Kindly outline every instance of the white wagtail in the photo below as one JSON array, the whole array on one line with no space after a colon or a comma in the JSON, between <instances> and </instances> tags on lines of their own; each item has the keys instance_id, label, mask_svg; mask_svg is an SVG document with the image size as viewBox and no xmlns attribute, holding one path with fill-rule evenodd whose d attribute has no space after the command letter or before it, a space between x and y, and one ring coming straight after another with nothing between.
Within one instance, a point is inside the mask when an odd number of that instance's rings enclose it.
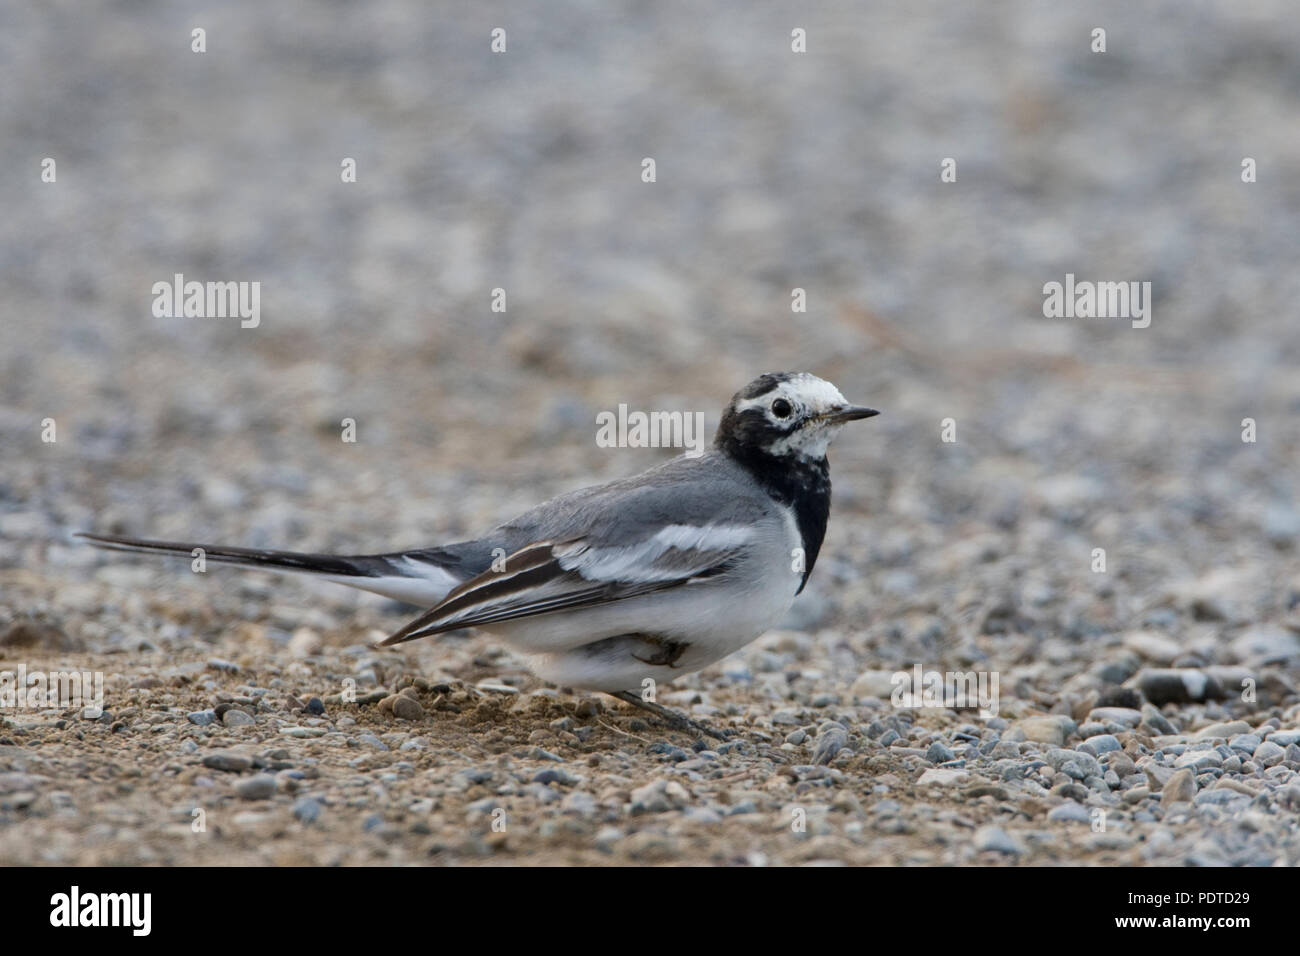
<instances>
[{"instance_id":1,"label":"white wagtail","mask_svg":"<svg viewBox=\"0 0 1300 956\"><path fill-rule=\"evenodd\" d=\"M636 476L558 496L472 540L428 549L364 556L325 555L144 540L118 536L84 534L97 546L128 551L188 555L200 547L211 562L312 574L429 609L383 642L390 645L468 627L483 628L526 655L534 674L557 685L598 690L653 711L675 725L713 732L638 695L648 677L659 683L704 667L741 648L781 621L812 572L827 526L831 501L827 447L842 424L878 414L875 410L849 404L832 384L808 373L768 373L738 391L725 410L712 448L699 457L681 456Z\"/></svg>"}]
</instances>

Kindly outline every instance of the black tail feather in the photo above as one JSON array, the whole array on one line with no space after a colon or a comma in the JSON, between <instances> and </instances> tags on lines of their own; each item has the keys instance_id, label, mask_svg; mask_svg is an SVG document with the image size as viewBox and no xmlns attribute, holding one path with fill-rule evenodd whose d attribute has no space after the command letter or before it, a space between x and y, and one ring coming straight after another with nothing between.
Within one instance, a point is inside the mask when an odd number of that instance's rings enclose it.
<instances>
[{"instance_id":1,"label":"black tail feather","mask_svg":"<svg viewBox=\"0 0 1300 956\"><path fill-rule=\"evenodd\" d=\"M337 576L382 577L394 574L393 565L385 556L349 556L294 552L139 539L134 537L79 533L77 537L85 538L94 545L105 549L131 552L191 556L195 549L202 549L205 559L213 562L252 567L260 567Z\"/></svg>"}]
</instances>

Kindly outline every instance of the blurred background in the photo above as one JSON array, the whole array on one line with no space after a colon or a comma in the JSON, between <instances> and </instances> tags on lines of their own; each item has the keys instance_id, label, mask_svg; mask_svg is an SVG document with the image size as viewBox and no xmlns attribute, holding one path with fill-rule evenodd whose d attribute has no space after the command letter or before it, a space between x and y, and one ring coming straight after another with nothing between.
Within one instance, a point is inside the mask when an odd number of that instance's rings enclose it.
<instances>
[{"instance_id":1,"label":"blurred background","mask_svg":"<svg viewBox=\"0 0 1300 956\"><path fill-rule=\"evenodd\" d=\"M1220 659L1243 628L1267 623L1284 658L1300 598L1298 250L1300 235L1300 22L1289 2L1048 4L659 4L191 3L142 0L99 5L59 2L0 6L0 323L0 615L39 615L88 648L212 641L238 616L318 600L338 642L402 616L377 599L254 575L198 580L181 566L106 559L67 538L80 529L308 550L384 551L470 535L553 493L642 470L672 452L597 448L595 414L617 408L704 410L711 431L731 393L764 370L809 369L885 414L843 436L832 452L836 513L818 572L790 622L857 666L986 658L1075 672L1128 627L1157 628L1194 660ZM1152 282L1153 322L1043 318L1043 285L1070 272L1082 279ZM153 282L186 279L261 282L261 323L153 316ZM177 600L150 619L131 615L143 584L148 601ZM271 616L270 641L288 640L294 615ZM791 313L793 287L807 290L807 313ZM191 53L192 28L206 29L207 53ZM57 443L39 441L43 418L57 421ZM791 53L793 28L807 30L807 53ZM343 158L356 159L357 183L340 182ZM340 441L342 418L357 422L357 443ZM57 160L57 183L41 182L43 158ZM1243 158L1257 161L1258 183L1242 183ZM956 159L957 182L939 181L944 158ZM1096 547L1107 549L1108 573L1091 572ZM641 182L642 158L656 160L657 182ZM940 442L942 419L955 419L957 442ZM1240 440L1245 417L1257 420L1258 442ZM493 288L506 290L507 312L491 311ZM506 53L489 51L496 27L506 30ZM1094 27L1106 29L1106 53L1092 53Z\"/></svg>"}]
</instances>

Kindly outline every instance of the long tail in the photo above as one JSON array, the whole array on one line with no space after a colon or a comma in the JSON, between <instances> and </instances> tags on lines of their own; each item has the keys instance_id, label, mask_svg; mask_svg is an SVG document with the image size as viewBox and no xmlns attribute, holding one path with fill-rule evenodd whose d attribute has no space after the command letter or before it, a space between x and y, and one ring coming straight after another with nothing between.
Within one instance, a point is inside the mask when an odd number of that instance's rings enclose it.
<instances>
[{"instance_id":1,"label":"long tail","mask_svg":"<svg viewBox=\"0 0 1300 956\"><path fill-rule=\"evenodd\" d=\"M196 549L202 549L204 562L294 573L306 573L424 607L438 603L462 578L436 559L434 551L368 555L336 555L255 549L194 543L158 541L123 536L77 533L92 544L107 550L191 557Z\"/></svg>"}]
</instances>

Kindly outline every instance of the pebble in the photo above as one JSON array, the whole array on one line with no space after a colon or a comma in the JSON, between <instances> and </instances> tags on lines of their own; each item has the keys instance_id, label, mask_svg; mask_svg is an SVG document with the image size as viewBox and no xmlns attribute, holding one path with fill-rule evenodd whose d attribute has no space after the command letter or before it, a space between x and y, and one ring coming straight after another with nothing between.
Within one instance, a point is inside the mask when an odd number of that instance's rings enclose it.
<instances>
[{"instance_id":1,"label":"pebble","mask_svg":"<svg viewBox=\"0 0 1300 956\"><path fill-rule=\"evenodd\" d=\"M926 758L929 762L939 764L946 763L956 759L954 752L940 741L934 741L927 750L926 754Z\"/></svg>"},{"instance_id":2,"label":"pebble","mask_svg":"<svg viewBox=\"0 0 1300 956\"><path fill-rule=\"evenodd\" d=\"M1191 770L1184 768L1173 773L1161 789L1161 806L1166 807L1179 802L1189 802L1193 800L1196 794L1196 782Z\"/></svg>"},{"instance_id":3,"label":"pebble","mask_svg":"<svg viewBox=\"0 0 1300 956\"><path fill-rule=\"evenodd\" d=\"M219 751L204 756L201 761L204 766L214 769L230 772L242 772L249 769L253 766L252 758L246 755L233 752Z\"/></svg>"},{"instance_id":4,"label":"pebble","mask_svg":"<svg viewBox=\"0 0 1300 956\"><path fill-rule=\"evenodd\" d=\"M228 728L242 727L255 725L255 718L243 711L232 707L223 714L221 720L223 725Z\"/></svg>"},{"instance_id":5,"label":"pebble","mask_svg":"<svg viewBox=\"0 0 1300 956\"><path fill-rule=\"evenodd\" d=\"M843 725L837 722L829 721L821 725L815 742L813 762L816 765L828 765L840 751L846 746L848 741L847 730Z\"/></svg>"},{"instance_id":6,"label":"pebble","mask_svg":"<svg viewBox=\"0 0 1300 956\"><path fill-rule=\"evenodd\" d=\"M929 768L925 770L917 780L917 786L954 786L966 782L970 776L969 771L962 769Z\"/></svg>"},{"instance_id":7,"label":"pebble","mask_svg":"<svg viewBox=\"0 0 1300 956\"><path fill-rule=\"evenodd\" d=\"M1252 755L1256 762L1265 767L1272 767L1282 762L1285 756L1285 750L1270 739L1259 744Z\"/></svg>"},{"instance_id":8,"label":"pebble","mask_svg":"<svg viewBox=\"0 0 1300 956\"><path fill-rule=\"evenodd\" d=\"M1154 732L1160 734L1176 734L1176 729L1153 704L1147 703L1142 708L1142 723Z\"/></svg>"},{"instance_id":9,"label":"pebble","mask_svg":"<svg viewBox=\"0 0 1300 956\"><path fill-rule=\"evenodd\" d=\"M1097 707L1090 711L1087 718L1087 723L1099 723L1104 725L1115 724L1126 727L1136 727L1141 721L1143 716L1140 710L1122 707Z\"/></svg>"},{"instance_id":10,"label":"pebble","mask_svg":"<svg viewBox=\"0 0 1300 956\"><path fill-rule=\"evenodd\" d=\"M243 800L261 800L268 799L274 795L276 787L276 781L274 777L268 774L258 774L240 781L235 784L235 792Z\"/></svg>"},{"instance_id":11,"label":"pebble","mask_svg":"<svg viewBox=\"0 0 1300 956\"><path fill-rule=\"evenodd\" d=\"M1248 755L1254 754L1261 742L1260 737L1256 734L1250 733L1248 734L1240 734L1230 739L1229 746L1232 750L1239 751Z\"/></svg>"},{"instance_id":12,"label":"pebble","mask_svg":"<svg viewBox=\"0 0 1300 956\"><path fill-rule=\"evenodd\" d=\"M304 796L295 801L292 812L294 817L304 824L309 825L317 821L323 812L323 805L318 799L308 796Z\"/></svg>"},{"instance_id":13,"label":"pebble","mask_svg":"<svg viewBox=\"0 0 1300 956\"><path fill-rule=\"evenodd\" d=\"M658 779L631 792L630 810L632 814L659 813L681 808L689 801L689 793L677 782Z\"/></svg>"},{"instance_id":14,"label":"pebble","mask_svg":"<svg viewBox=\"0 0 1300 956\"><path fill-rule=\"evenodd\" d=\"M187 719L192 723L199 726L208 726L216 721L216 714L214 710L209 709L207 710L197 711L187 714Z\"/></svg>"},{"instance_id":15,"label":"pebble","mask_svg":"<svg viewBox=\"0 0 1300 956\"><path fill-rule=\"evenodd\" d=\"M418 721L423 719L425 715L424 711L420 703L411 697L404 695L399 695L393 700L392 711L395 718L408 721Z\"/></svg>"},{"instance_id":16,"label":"pebble","mask_svg":"<svg viewBox=\"0 0 1300 956\"><path fill-rule=\"evenodd\" d=\"M1144 658L1162 664L1169 664L1182 653L1183 648L1179 642L1165 635L1150 631L1131 631L1123 639L1124 646Z\"/></svg>"},{"instance_id":17,"label":"pebble","mask_svg":"<svg viewBox=\"0 0 1300 956\"><path fill-rule=\"evenodd\" d=\"M973 845L977 851L992 851L1009 855L1019 855L1025 852L1023 845L1013 838L1001 827L994 825L985 825L976 830L973 839Z\"/></svg>"},{"instance_id":18,"label":"pebble","mask_svg":"<svg viewBox=\"0 0 1300 956\"><path fill-rule=\"evenodd\" d=\"M1252 727L1244 721L1232 721L1232 722L1212 724L1196 732L1193 738L1199 740L1214 739L1228 739L1232 737L1250 732Z\"/></svg>"},{"instance_id":19,"label":"pebble","mask_svg":"<svg viewBox=\"0 0 1300 956\"><path fill-rule=\"evenodd\" d=\"M1048 812L1047 819L1054 822L1074 822L1086 824L1091 824L1092 818L1088 810L1080 804L1072 801L1059 805Z\"/></svg>"},{"instance_id":20,"label":"pebble","mask_svg":"<svg viewBox=\"0 0 1300 956\"><path fill-rule=\"evenodd\" d=\"M1023 718L1012 723L1011 729L1023 732L1026 740L1061 746L1077 728L1075 721L1065 715L1047 715Z\"/></svg>"},{"instance_id":21,"label":"pebble","mask_svg":"<svg viewBox=\"0 0 1300 956\"><path fill-rule=\"evenodd\" d=\"M1272 664L1284 664L1300 657L1300 636L1281 626L1272 624L1264 624L1249 627L1229 645L1229 650L1239 661L1256 666Z\"/></svg>"},{"instance_id":22,"label":"pebble","mask_svg":"<svg viewBox=\"0 0 1300 956\"><path fill-rule=\"evenodd\" d=\"M1101 734L1089 738L1079 745L1078 749L1095 757L1108 753L1122 750L1122 746L1113 734Z\"/></svg>"}]
</instances>

